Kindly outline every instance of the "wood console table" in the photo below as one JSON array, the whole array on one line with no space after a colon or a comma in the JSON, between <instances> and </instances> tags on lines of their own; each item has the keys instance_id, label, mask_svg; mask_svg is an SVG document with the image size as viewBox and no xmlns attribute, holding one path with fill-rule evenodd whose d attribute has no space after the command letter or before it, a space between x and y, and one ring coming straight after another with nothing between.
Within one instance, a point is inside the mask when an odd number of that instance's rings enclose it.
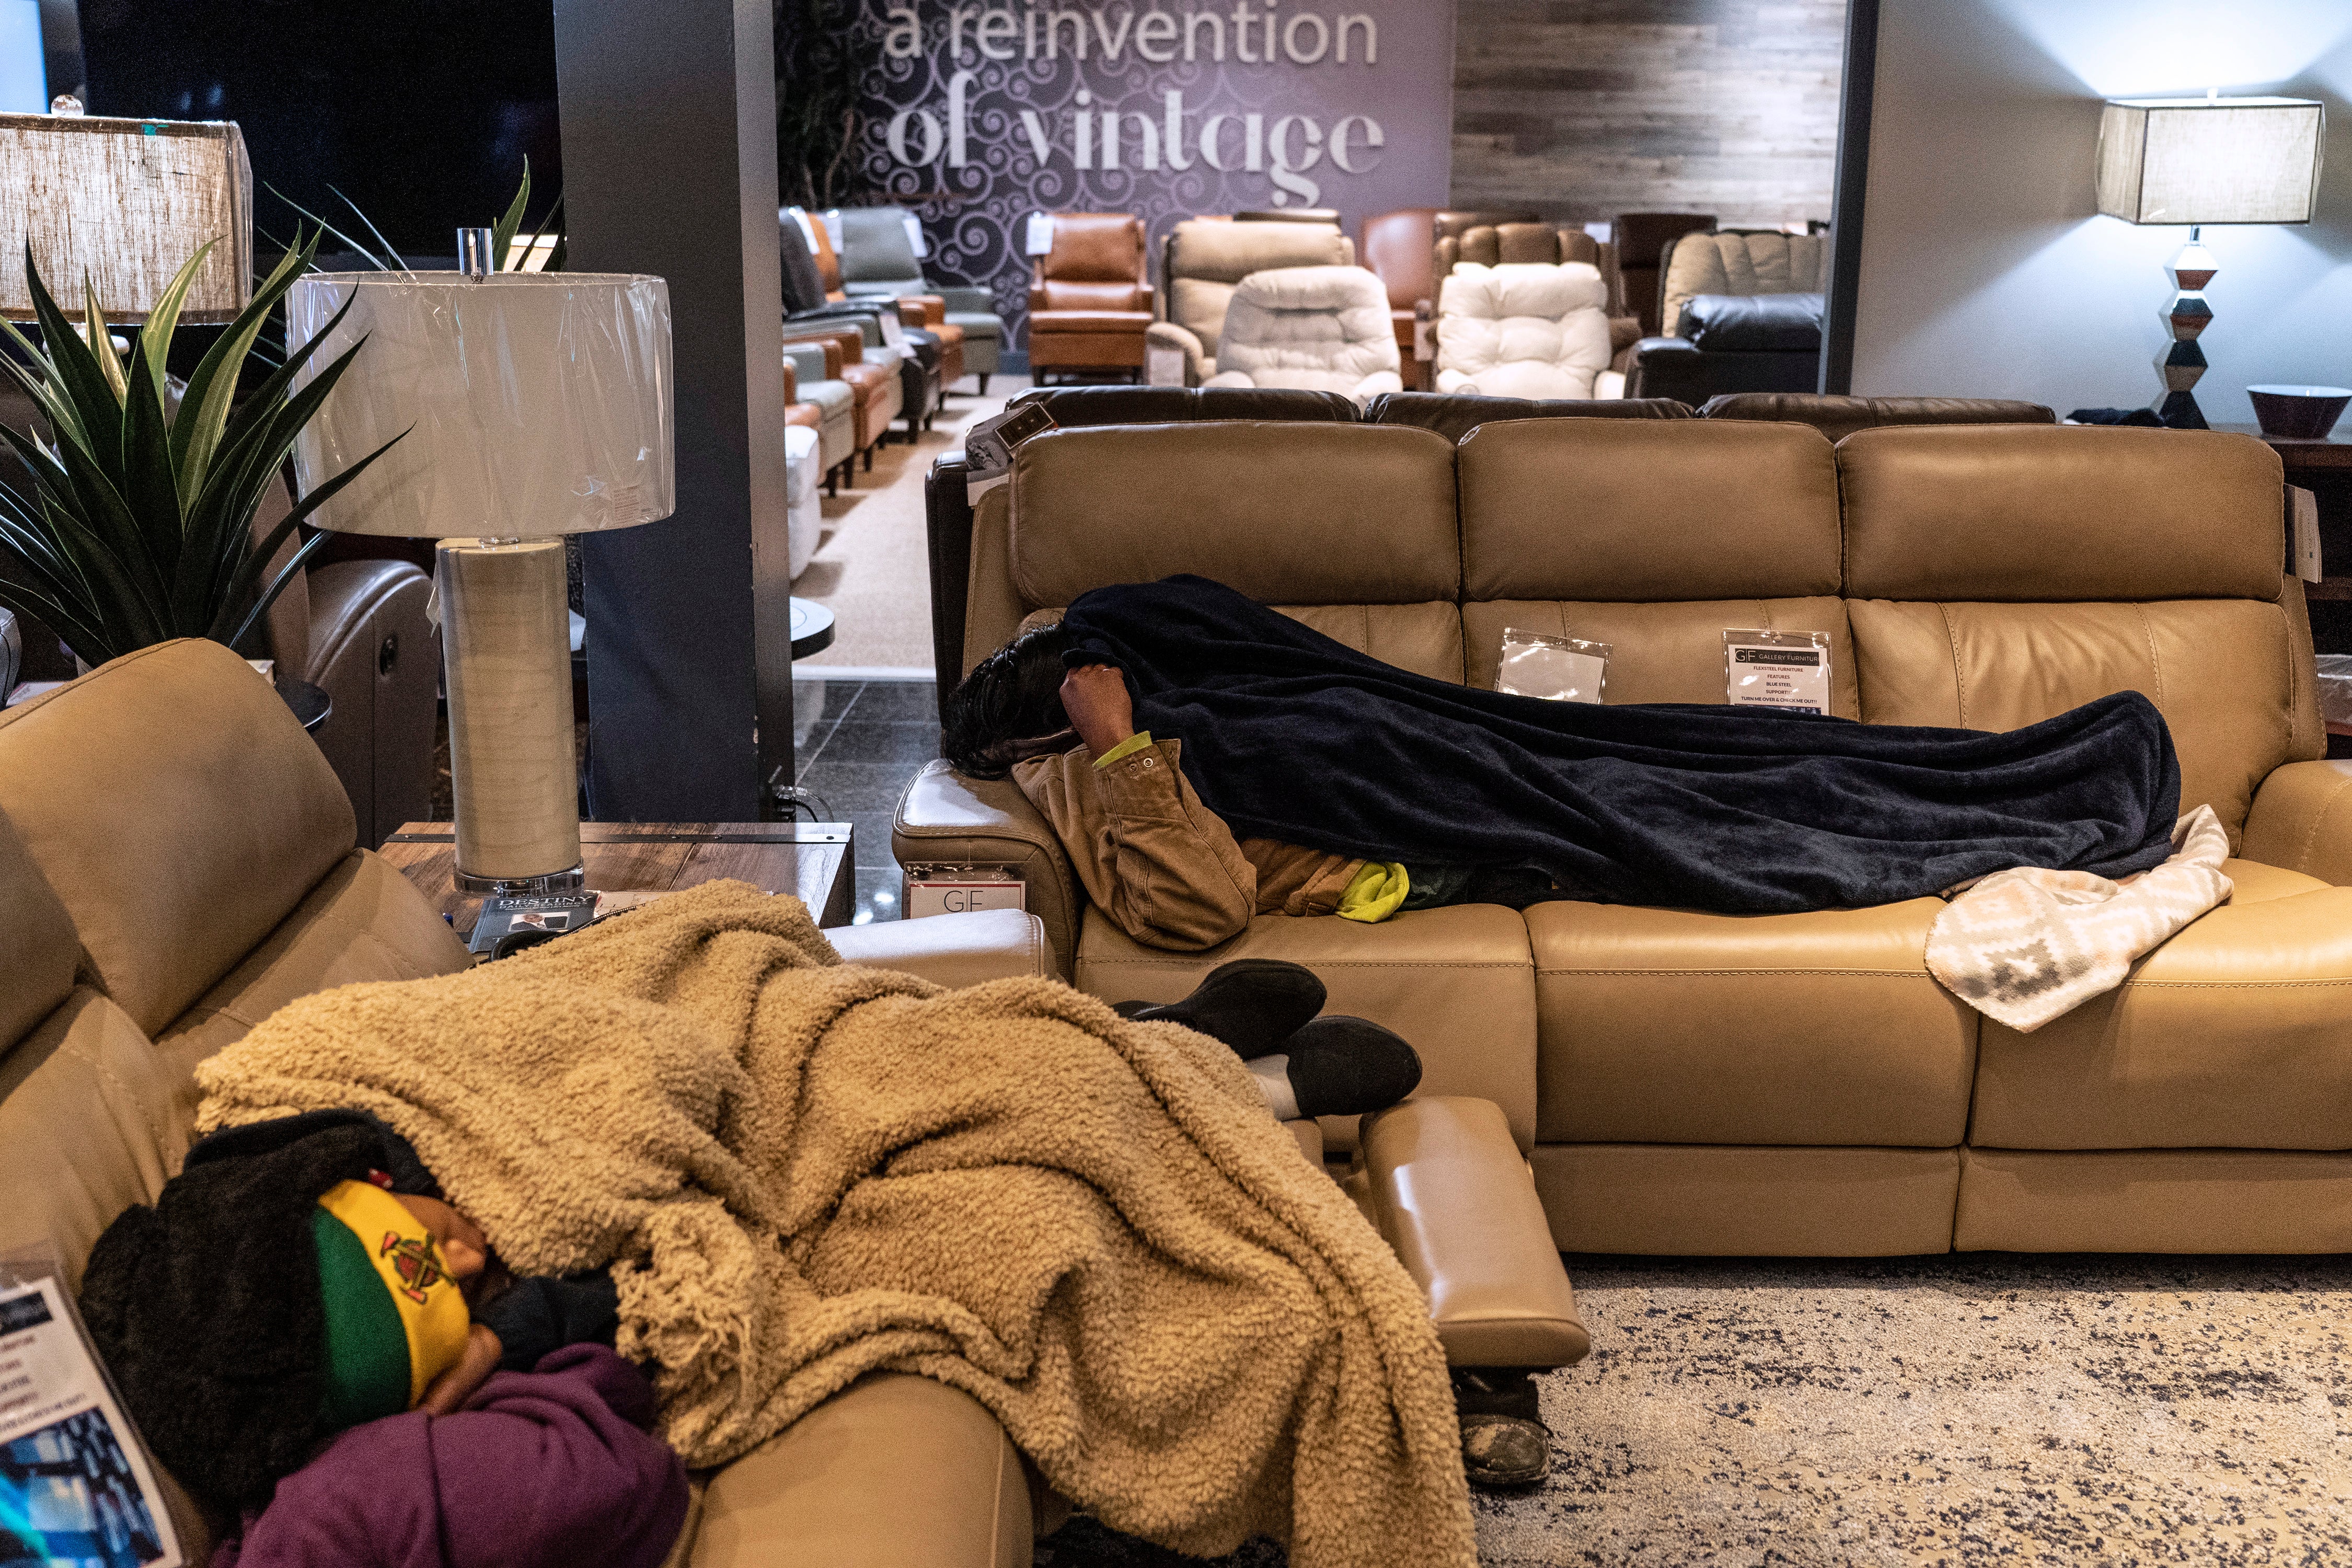
<instances>
[{"instance_id":1,"label":"wood console table","mask_svg":"<svg viewBox=\"0 0 2352 1568\"><path fill-rule=\"evenodd\" d=\"M729 878L744 880L772 893L793 893L804 901L824 927L847 925L852 914L854 879L851 825L792 823L688 824L582 823L581 827L586 887L602 891L667 891ZM461 940L469 936L482 900L454 889L455 834L450 823L408 823L383 843L381 852L449 917Z\"/></svg>"}]
</instances>

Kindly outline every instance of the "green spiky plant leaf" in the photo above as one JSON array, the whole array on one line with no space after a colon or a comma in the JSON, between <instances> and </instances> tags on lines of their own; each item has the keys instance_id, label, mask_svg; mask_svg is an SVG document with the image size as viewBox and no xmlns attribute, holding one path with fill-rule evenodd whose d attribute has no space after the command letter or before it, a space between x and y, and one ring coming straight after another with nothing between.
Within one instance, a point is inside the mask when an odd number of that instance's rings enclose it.
<instances>
[{"instance_id":1,"label":"green spiky plant leaf","mask_svg":"<svg viewBox=\"0 0 2352 1568\"><path fill-rule=\"evenodd\" d=\"M93 667L139 647L181 637L205 637L238 648L256 632L267 609L328 536L315 535L273 576L267 566L297 527L389 448L389 442L315 489L260 542L253 540L253 517L302 428L323 404L362 344L355 344L297 390L293 384L308 354L295 353L236 404L236 377L270 313L310 264L318 240L298 240L196 367L174 407L163 370L182 305L211 244L183 266L149 317L128 363L113 349L99 301L88 286L79 331L47 291L27 247L26 266L41 344L1 321L0 369L27 395L49 429L47 439L0 426L0 437L30 472L31 493L0 488L0 605L45 621L79 658Z\"/></svg>"}]
</instances>

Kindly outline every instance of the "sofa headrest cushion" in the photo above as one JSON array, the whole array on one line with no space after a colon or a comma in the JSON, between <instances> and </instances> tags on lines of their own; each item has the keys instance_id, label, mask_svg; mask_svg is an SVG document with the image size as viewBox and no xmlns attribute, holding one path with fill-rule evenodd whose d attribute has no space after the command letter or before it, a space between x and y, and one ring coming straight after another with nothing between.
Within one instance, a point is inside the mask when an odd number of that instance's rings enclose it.
<instances>
[{"instance_id":1,"label":"sofa headrest cushion","mask_svg":"<svg viewBox=\"0 0 2352 1568\"><path fill-rule=\"evenodd\" d=\"M1456 597L1460 581L1452 444L1426 430L1297 421L1148 426L1051 431L1020 447L1011 486L1012 578L1026 609L1065 605L1089 588L1189 573L1208 576L1261 601L1287 605L1416 603Z\"/></svg>"},{"instance_id":2,"label":"sofa headrest cushion","mask_svg":"<svg viewBox=\"0 0 2352 1568\"><path fill-rule=\"evenodd\" d=\"M352 803L325 758L268 683L221 644L186 638L138 650L0 716L0 807L69 915L96 984L151 1035L161 1030L261 942L356 842Z\"/></svg>"},{"instance_id":3,"label":"sofa headrest cushion","mask_svg":"<svg viewBox=\"0 0 2352 1568\"><path fill-rule=\"evenodd\" d=\"M2038 602L2239 598L2273 601L2282 591L2284 475L2278 455L2253 437L2141 427L2003 426L1876 427L1848 436L1837 447L1845 517L1847 595L1866 600Z\"/></svg>"},{"instance_id":4,"label":"sofa headrest cushion","mask_svg":"<svg viewBox=\"0 0 2352 1568\"><path fill-rule=\"evenodd\" d=\"M69 917L8 820L0 816L0 942L6 950L5 982L0 982L0 1059L68 996L72 990L79 947Z\"/></svg>"},{"instance_id":5,"label":"sofa headrest cushion","mask_svg":"<svg viewBox=\"0 0 2352 1568\"><path fill-rule=\"evenodd\" d=\"M1703 352L1815 353L1821 346L1825 296L1815 291L1746 295L1697 294L1684 302L1676 333Z\"/></svg>"},{"instance_id":6,"label":"sofa headrest cushion","mask_svg":"<svg viewBox=\"0 0 2352 1568\"><path fill-rule=\"evenodd\" d=\"M1468 600L1693 601L1836 595L1840 581L1838 492L1833 448L1818 432L1801 426L1698 421L1570 418L1486 424L1470 432L1458 447L1465 595Z\"/></svg>"},{"instance_id":7,"label":"sofa headrest cushion","mask_svg":"<svg viewBox=\"0 0 2352 1568\"><path fill-rule=\"evenodd\" d=\"M1168 279L1192 279L1237 284L1251 274L1270 268L1340 265L1345 258L1340 229L1310 224L1257 223L1187 219L1175 226L1169 254Z\"/></svg>"}]
</instances>

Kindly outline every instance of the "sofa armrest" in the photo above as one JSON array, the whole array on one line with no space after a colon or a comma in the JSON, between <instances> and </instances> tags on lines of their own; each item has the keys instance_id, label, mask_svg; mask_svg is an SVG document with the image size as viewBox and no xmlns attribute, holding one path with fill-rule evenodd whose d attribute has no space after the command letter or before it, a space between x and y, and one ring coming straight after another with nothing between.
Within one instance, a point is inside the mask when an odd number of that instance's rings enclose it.
<instances>
[{"instance_id":1,"label":"sofa armrest","mask_svg":"<svg viewBox=\"0 0 2352 1568\"><path fill-rule=\"evenodd\" d=\"M1042 921L1056 979L1072 974L1084 891L1054 829L1011 782L973 780L954 773L943 759L928 763L902 793L893 822L893 854L902 866L926 863L1003 868L1024 880L1026 909Z\"/></svg>"},{"instance_id":2,"label":"sofa armrest","mask_svg":"<svg viewBox=\"0 0 2352 1568\"><path fill-rule=\"evenodd\" d=\"M1643 336L1639 318L1625 316L1608 318L1611 350L1612 357L1633 346Z\"/></svg>"},{"instance_id":3,"label":"sofa armrest","mask_svg":"<svg viewBox=\"0 0 2352 1568\"><path fill-rule=\"evenodd\" d=\"M1184 385L1196 386L1214 371L1207 363L1207 352L1196 333L1180 324L1156 321L1145 329L1146 345L1180 349L1184 356Z\"/></svg>"},{"instance_id":4,"label":"sofa armrest","mask_svg":"<svg viewBox=\"0 0 2352 1568\"><path fill-rule=\"evenodd\" d=\"M2352 761L2291 762L2273 770L2257 789L2245 825L2241 853L2244 858L2315 877L2336 886L2352 886Z\"/></svg>"},{"instance_id":5,"label":"sofa armrest","mask_svg":"<svg viewBox=\"0 0 2352 1568\"><path fill-rule=\"evenodd\" d=\"M1055 972L1040 920L1022 910L997 910L949 914L829 929L824 933L846 963L906 972L951 989L1003 978L1052 975Z\"/></svg>"},{"instance_id":6,"label":"sofa armrest","mask_svg":"<svg viewBox=\"0 0 2352 1568\"><path fill-rule=\"evenodd\" d=\"M964 452L951 451L936 459L925 481L926 531L936 689L944 717L944 701L962 677L968 590L971 579L974 515L967 487L967 461Z\"/></svg>"},{"instance_id":7,"label":"sofa armrest","mask_svg":"<svg viewBox=\"0 0 2352 1568\"><path fill-rule=\"evenodd\" d=\"M950 285L936 288L930 290L941 299L947 310L960 313L997 314L992 290L984 288Z\"/></svg>"},{"instance_id":8,"label":"sofa armrest","mask_svg":"<svg viewBox=\"0 0 2352 1568\"><path fill-rule=\"evenodd\" d=\"M925 1377L894 1372L869 1374L820 1405L778 1436L710 1475L686 1560L694 1568L743 1568L779 1563L823 1563L828 1568L1026 1568L1039 1512L1028 1468L998 1422L972 1396Z\"/></svg>"},{"instance_id":9,"label":"sofa armrest","mask_svg":"<svg viewBox=\"0 0 2352 1568\"><path fill-rule=\"evenodd\" d=\"M1360 1134L1375 1222L1425 1297L1451 1365L1552 1368L1581 1360L1591 1345L1530 1174L1501 1110L1489 1100L1455 1097L1415 1099L1361 1119Z\"/></svg>"},{"instance_id":10,"label":"sofa armrest","mask_svg":"<svg viewBox=\"0 0 2352 1568\"><path fill-rule=\"evenodd\" d=\"M1668 336L1654 336L1641 339L1632 347L1625 395L1630 398L1667 397L1689 403L1695 407L1705 401L1706 365L1697 349L1689 340Z\"/></svg>"}]
</instances>

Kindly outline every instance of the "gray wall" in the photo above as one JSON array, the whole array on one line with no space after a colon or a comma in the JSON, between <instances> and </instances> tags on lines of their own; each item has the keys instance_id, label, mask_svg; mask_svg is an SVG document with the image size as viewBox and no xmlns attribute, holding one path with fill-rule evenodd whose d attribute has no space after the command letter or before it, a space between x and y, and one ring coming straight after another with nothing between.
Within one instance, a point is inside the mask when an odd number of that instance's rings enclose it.
<instances>
[{"instance_id":1,"label":"gray wall","mask_svg":"<svg viewBox=\"0 0 2352 1568\"><path fill-rule=\"evenodd\" d=\"M1457 0L1452 200L1456 206L1524 205L1562 221L1606 220L1629 211L1712 211L1729 223L1773 224L1830 216L1845 0Z\"/></svg>"},{"instance_id":2,"label":"gray wall","mask_svg":"<svg viewBox=\"0 0 2352 1568\"><path fill-rule=\"evenodd\" d=\"M2204 238L2221 268L2208 293L2216 319L2200 341L2211 364L2196 395L2212 423L2252 422L2247 383L2352 383L2352 5L2343 0L2232 0L2223 6L2175 0L1882 0L1853 377L1854 393L2028 397L2057 407L2147 405L2160 390L2154 365L2169 339L2158 316L2172 294L2165 265L2188 237L2183 226L2136 226L2095 214L2093 159L2100 102L2109 97L2203 92L2276 92L2323 100L2330 121L2320 201L2310 226L2208 226Z\"/></svg>"}]
</instances>

